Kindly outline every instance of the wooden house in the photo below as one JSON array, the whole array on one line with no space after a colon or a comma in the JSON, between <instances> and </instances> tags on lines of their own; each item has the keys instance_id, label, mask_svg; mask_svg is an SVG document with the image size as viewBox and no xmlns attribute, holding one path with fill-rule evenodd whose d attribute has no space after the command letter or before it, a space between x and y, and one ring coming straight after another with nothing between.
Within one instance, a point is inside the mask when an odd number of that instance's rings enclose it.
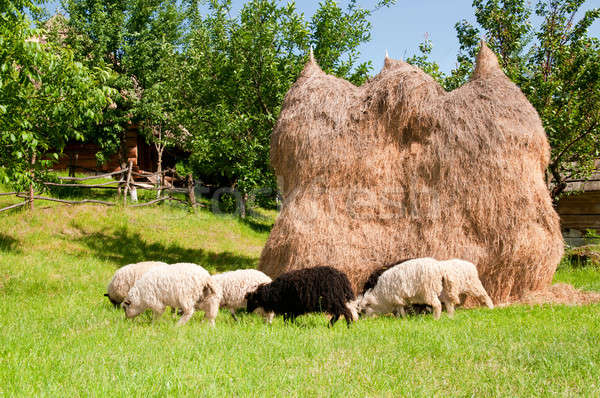
<instances>
[{"instance_id":1,"label":"wooden house","mask_svg":"<svg viewBox=\"0 0 600 398\"><path fill-rule=\"evenodd\" d=\"M588 181L576 180L569 181L566 190L568 194L561 198L557 210L560 216L561 222L561 226L566 243L572 246L580 246L588 243L585 237L587 230L594 230L600 233L600 171L597 171Z\"/></svg>"},{"instance_id":2,"label":"wooden house","mask_svg":"<svg viewBox=\"0 0 600 398\"><path fill-rule=\"evenodd\" d=\"M81 172L111 172L121 170L121 161L119 153L115 153L103 164L99 164L96 157L99 148L94 144L76 141L67 143L59 160L52 168L56 170L71 170ZM125 151L126 155L125 164L131 161L135 171L156 172L158 165L158 155L154 145L148 143L141 133L140 135L137 126L131 125L127 130L125 142ZM176 162L181 159L186 158L190 155L185 151L179 148L172 149L164 149L162 165L163 169L174 167Z\"/></svg>"}]
</instances>

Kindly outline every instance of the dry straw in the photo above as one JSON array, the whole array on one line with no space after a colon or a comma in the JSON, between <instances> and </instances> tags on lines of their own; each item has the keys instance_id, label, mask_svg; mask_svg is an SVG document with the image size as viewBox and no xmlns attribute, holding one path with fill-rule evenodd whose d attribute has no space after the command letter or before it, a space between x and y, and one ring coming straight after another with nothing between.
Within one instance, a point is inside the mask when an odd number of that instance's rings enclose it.
<instances>
[{"instance_id":1,"label":"dry straw","mask_svg":"<svg viewBox=\"0 0 600 398\"><path fill-rule=\"evenodd\" d=\"M485 288L496 303L515 299L530 291L542 290L549 285L564 250L558 216L554 210L543 179L549 159L549 146L538 114L519 89L503 73L493 52L483 43L471 81L450 93L421 70L404 62L386 58L382 72L361 87L324 73L312 58L286 96L278 123L272 135L271 160L284 194L284 206L261 256L260 269L272 277L293 269L327 265L345 271L357 292L374 269L401 259L431 256L440 259L463 258L476 264Z\"/></svg>"}]
</instances>

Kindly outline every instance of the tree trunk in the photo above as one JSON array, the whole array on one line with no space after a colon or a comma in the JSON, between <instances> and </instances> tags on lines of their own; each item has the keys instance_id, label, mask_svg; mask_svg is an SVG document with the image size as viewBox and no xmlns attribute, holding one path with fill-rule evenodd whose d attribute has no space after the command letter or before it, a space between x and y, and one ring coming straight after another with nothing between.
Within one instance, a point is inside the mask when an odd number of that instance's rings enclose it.
<instances>
[{"instance_id":1,"label":"tree trunk","mask_svg":"<svg viewBox=\"0 0 600 398\"><path fill-rule=\"evenodd\" d=\"M33 152L31 160L31 164L30 175L32 182L30 182L29 191L29 203L30 211L33 212L34 208L34 188L33 181L35 177L35 173L34 168L36 160L36 154L34 153Z\"/></svg>"},{"instance_id":2,"label":"tree trunk","mask_svg":"<svg viewBox=\"0 0 600 398\"><path fill-rule=\"evenodd\" d=\"M187 178L188 188L188 192L190 204L194 209L196 206L196 202L195 193L194 188L195 190L194 182L192 174L188 174Z\"/></svg>"},{"instance_id":3,"label":"tree trunk","mask_svg":"<svg viewBox=\"0 0 600 398\"><path fill-rule=\"evenodd\" d=\"M554 181L554 185L550 191L552 202L555 209L558 207L560 196L565 190L567 188L567 184L563 177L560 173L555 163L550 165L549 170L551 174Z\"/></svg>"}]
</instances>

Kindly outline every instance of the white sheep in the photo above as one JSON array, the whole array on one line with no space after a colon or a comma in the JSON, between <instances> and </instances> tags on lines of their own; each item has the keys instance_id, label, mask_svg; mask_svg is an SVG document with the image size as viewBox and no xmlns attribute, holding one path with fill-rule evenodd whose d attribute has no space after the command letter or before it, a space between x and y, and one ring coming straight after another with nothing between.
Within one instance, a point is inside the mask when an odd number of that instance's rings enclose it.
<instances>
[{"instance_id":1,"label":"white sheep","mask_svg":"<svg viewBox=\"0 0 600 398\"><path fill-rule=\"evenodd\" d=\"M443 303L450 303L450 307L446 304L447 310L450 315L454 312L454 305L460 304L460 295L469 295L479 300L492 310L494 305L492 300L487 293L481 282L475 265L469 261L458 259L452 259L450 260L440 261L439 265L444 273L445 277L444 288L440 298Z\"/></svg>"},{"instance_id":2,"label":"white sheep","mask_svg":"<svg viewBox=\"0 0 600 398\"><path fill-rule=\"evenodd\" d=\"M397 265L382 273L374 287L365 292L359 304L360 311L368 315L372 315L376 313L390 313L398 310L402 316L406 316L405 307L414 304L425 304L432 307L435 320L440 318L442 301L451 317L454 312L454 306L460 303L459 298L460 294L469 294L484 300L489 309L494 305L480 282L476 268L472 263L462 260L455 259L442 262L432 258L422 258L407 261Z\"/></svg>"},{"instance_id":3,"label":"white sheep","mask_svg":"<svg viewBox=\"0 0 600 398\"><path fill-rule=\"evenodd\" d=\"M213 275L212 278L219 291L220 307L229 309L233 317L236 322L235 310L242 308L246 308L246 301L245 297L247 293L255 291L259 285L269 283L273 280L262 272L254 269L245 269L241 270L231 271ZM261 315L267 323L271 323L274 316L274 312L266 312L259 308L255 311Z\"/></svg>"},{"instance_id":4,"label":"white sheep","mask_svg":"<svg viewBox=\"0 0 600 398\"><path fill-rule=\"evenodd\" d=\"M219 305L218 289L215 285L209 273L202 267L192 263L177 263L177 264L155 267L148 271L135 283L122 303L127 318L133 318L149 308L153 311L154 319L159 319L167 306L181 309L183 314L178 323L180 325L185 324L192 316L195 310L202 308L205 312L205 317L213 327L217 316Z\"/></svg>"},{"instance_id":5,"label":"white sheep","mask_svg":"<svg viewBox=\"0 0 600 398\"><path fill-rule=\"evenodd\" d=\"M107 292L105 295L113 305L117 306L121 303L137 280L146 272L154 267L167 265L166 263L157 261L146 261L127 265L126 265L118 269L109 283L107 287Z\"/></svg>"}]
</instances>

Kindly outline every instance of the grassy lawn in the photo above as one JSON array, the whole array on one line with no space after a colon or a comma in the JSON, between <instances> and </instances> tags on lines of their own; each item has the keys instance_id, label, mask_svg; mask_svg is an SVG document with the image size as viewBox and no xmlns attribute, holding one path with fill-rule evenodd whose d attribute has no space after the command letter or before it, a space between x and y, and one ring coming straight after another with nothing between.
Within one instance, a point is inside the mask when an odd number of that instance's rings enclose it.
<instances>
[{"instance_id":1,"label":"grassy lawn","mask_svg":"<svg viewBox=\"0 0 600 398\"><path fill-rule=\"evenodd\" d=\"M386 317L358 321L348 330L341 321L332 329L326 328L326 317L315 315L300 317L296 325L285 325L279 317L268 327L256 316L243 314L237 324L223 311L214 330L204 323L199 313L184 327L175 327L175 318L167 312L159 322L151 323L148 313L130 322L103 297L106 284L118 266L147 259L201 264L212 272L255 266L275 215L272 211L246 222L213 215L203 210L193 213L176 205L134 209L110 208L91 206L70 207L39 203L34 216L19 211L0 216L0 396L248 396L464 396L599 395L600 387L600 305L577 307L555 306L517 306L487 310L459 310L454 319L433 320L430 315L401 319ZM600 292L600 268L561 266L555 279Z\"/></svg>"}]
</instances>

